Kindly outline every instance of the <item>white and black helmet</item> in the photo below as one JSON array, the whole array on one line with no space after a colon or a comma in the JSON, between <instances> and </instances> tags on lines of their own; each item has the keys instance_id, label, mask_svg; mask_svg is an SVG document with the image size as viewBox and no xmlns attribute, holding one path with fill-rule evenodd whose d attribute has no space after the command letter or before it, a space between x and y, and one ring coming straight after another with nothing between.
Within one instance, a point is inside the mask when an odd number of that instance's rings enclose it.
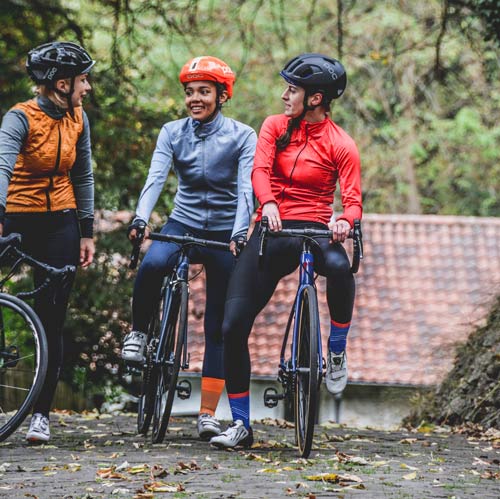
<instances>
[{"instance_id":1,"label":"white and black helmet","mask_svg":"<svg viewBox=\"0 0 500 499\"><path fill-rule=\"evenodd\" d=\"M343 94L347 83L347 77L345 69L339 61L319 53L305 53L291 59L286 64L280 74L288 83L304 88L309 95L315 92L319 92L323 93L328 101L338 98Z\"/></svg>"},{"instance_id":2,"label":"white and black helmet","mask_svg":"<svg viewBox=\"0 0 500 499\"><path fill-rule=\"evenodd\" d=\"M75 43L69 42L49 42L41 45L29 51L26 63L26 68L29 75L35 83L45 85L52 87L57 80L69 78L73 78L79 75L88 73L95 63L87 51Z\"/></svg>"}]
</instances>

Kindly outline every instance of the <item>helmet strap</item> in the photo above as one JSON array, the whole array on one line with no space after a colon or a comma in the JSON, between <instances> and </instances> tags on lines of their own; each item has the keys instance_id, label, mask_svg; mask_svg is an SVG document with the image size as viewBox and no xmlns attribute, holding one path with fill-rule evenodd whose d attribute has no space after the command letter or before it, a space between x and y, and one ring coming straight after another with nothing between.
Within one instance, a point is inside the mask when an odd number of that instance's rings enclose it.
<instances>
[{"instance_id":1,"label":"helmet strap","mask_svg":"<svg viewBox=\"0 0 500 499\"><path fill-rule=\"evenodd\" d=\"M72 100L72 96L74 92L74 89L75 77L72 77L71 80L70 87L70 91L67 93L60 90L54 86L54 91L60 96L66 99L67 103L67 109L71 117L74 118L74 108Z\"/></svg>"}]
</instances>

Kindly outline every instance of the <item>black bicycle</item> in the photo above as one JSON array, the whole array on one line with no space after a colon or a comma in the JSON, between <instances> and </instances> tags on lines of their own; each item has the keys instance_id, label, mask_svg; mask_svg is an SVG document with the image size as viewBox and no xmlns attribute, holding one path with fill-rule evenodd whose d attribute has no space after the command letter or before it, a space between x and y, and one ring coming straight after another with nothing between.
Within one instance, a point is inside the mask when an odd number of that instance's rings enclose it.
<instances>
[{"instance_id":1,"label":"black bicycle","mask_svg":"<svg viewBox=\"0 0 500 499\"><path fill-rule=\"evenodd\" d=\"M50 266L36 260L20 250L21 236L17 234L11 234L6 237L0 237L0 266L8 268L6 275L0 281L0 441L4 440L21 425L39 394L45 379L48 360L47 341L42 323L34 310L23 299L30 298L49 287L57 287L70 275L75 272L75 266L69 266L59 269ZM18 293L14 296L9 290L3 291L8 282L18 271L21 264L27 264L32 267L43 271L46 277L43 283L32 291Z\"/></svg>"},{"instance_id":2,"label":"black bicycle","mask_svg":"<svg viewBox=\"0 0 500 499\"><path fill-rule=\"evenodd\" d=\"M261 225L259 256L263 255L266 237L300 237L304 243L300 259L298 288L294 303L286 327L280 357L278 379L283 389L281 394L273 387L267 388L264 393L264 402L266 406L272 408L277 406L279 400L293 401L296 442L302 457L308 458L312 446L317 409L319 389L322 381L325 364L323 358L318 304L313 262L312 245L317 243L314 238L321 237L332 238L332 231L316 229L286 229L276 232L268 230L267 219L263 218ZM360 221L356 220L350 236L353 240L353 253L350 272L356 273L363 255L362 238ZM292 333L288 360L286 358L290 329Z\"/></svg>"},{"instance_id":3,"label":"black bicycle","mask_svg":"<svg viewBox=\"0 0 500 499\"><path fill-rule=\"evenodd\" d=\"M214 249L229 250L229 244L189 236L169 235L153 232L147 237L152 240L177 243L179 247L176 263L171 273L165 276L160 297L150 321L147 333L147 344L144 364L140 366L139 373L141 378L137 421L138 433L146 435L152 422L152 443L162 442L168 426L175 394L183 400L191 396L191 385L188 380L178 381L179 369L189 369L188 339L187 334L189 287L188 275L190 260L188 252L189 248L196 245ZM129 267L133 269L137 266L139 252L144 236L143 232L139 231L134 246Z\"/></svg>"}]
</instances>

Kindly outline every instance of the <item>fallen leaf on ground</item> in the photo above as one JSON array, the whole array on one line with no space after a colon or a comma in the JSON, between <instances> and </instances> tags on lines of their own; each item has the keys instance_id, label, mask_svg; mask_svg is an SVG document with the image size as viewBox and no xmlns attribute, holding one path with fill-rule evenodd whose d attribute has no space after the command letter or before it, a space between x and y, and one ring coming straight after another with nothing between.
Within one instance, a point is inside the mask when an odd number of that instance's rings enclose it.
<instances>
[{"instance_id":1,"label":"fallen leaf on ground","mask_svg":"<svg viewBox=\"0 0 500 499\"><path fill-rule=\"evenodd\" d=\"M413 472L403 476L403 479L408 480L413 480L417 478L417 474L415 471Z\"/></svg>"},{"instance_id":2,"label":"fallen leaf on ground","mask_svg":"<svg viewBox=\"0 0 500 499\"><path fill-rule=\"evenodd\" d=\"M147 484L144 485L145 490L153 492L181 492L185 490L184 486L180 483L167 483L158 481Z\"/></svg>"},{"instance_id":3,"label":"fallen leaf on ground","mask_svg":"<svg viewBox=\"0 0 500 499\"><path fill-rule=\"evenodd\" d=\"M415 443L419 440L416 438L405 438L399 441L400 444L406 444L410 445Z\"/></svg>"},{"instance_id":4,"label":"fallen leaf on ground","mask_svg":"<svg viewBox=\"0 0 500 499\"><path fill-rule=\"evenodd\" d=\"M245 454L245 458L248 460L254 460L256 461L270 463L272 459L266 458L254 453L248 453L250 454Z\"/></svg>"},{"instance_id":5,"label":"fallen leaf on ground","mask_svg":"<svg viewBox=\"0 0 500 499\"><path fill-rule=\"evenodd\" d=\"M97 477L103 479L129 480L128 479L125 475L116 472L116 468L117 467L113 466L112 467L99 469L96 473Z\"/></svg>"}]
</instances>

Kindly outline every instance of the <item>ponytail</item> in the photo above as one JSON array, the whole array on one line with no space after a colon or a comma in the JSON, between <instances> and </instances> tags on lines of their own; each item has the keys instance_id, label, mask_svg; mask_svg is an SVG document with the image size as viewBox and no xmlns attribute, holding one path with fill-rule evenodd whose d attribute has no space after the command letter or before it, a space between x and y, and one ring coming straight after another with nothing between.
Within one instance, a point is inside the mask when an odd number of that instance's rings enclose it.
<instances>
[{"instance_id":1,"label":"ponytail","mask_svg":"<svg viewBox=\"0 0 500 499\"><path fill-rule=\"evenodd\" d=\"M285 149L289 145L293 131L293 130L298 129L303 118L303 113L300 116L290 119L286 130L282 135L275 140L275 143L278 149L281 150Z\"/></svg>"}]
</instances>

